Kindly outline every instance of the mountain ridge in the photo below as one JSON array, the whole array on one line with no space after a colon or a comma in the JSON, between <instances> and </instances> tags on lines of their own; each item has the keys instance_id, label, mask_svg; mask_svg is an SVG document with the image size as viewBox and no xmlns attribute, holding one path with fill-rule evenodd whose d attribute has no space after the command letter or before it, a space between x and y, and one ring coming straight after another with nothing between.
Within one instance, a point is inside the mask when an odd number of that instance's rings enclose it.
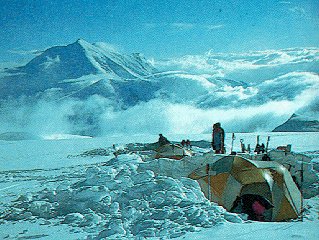
<instances>
[{"instance_id":1,"label":"mountain ridge","mask_svg":"<svg viewBox=\"0 0 319 240\"><path fill-rule=\"evenodd\" d=\"M106 49L102 49L80 39L73 43L65 46L57 46L49 48L40 55L34 58L25 65L17 68L6 70L10 74L1 78L0 87L1 97L4 98L8 96L19 97L20 95L35 96L39 93L42 93L49 89L61 89L64 95L69 95L73 92L79 91L83 86L78 87L80 80L75 84L69 80L76 79L80 79L87 76L97 76L92 85L103 79L104 84L110 84L111 79L128 81L129 80L144 80L145 76L154 74L156 70L139 54L127 55L123 55L112 52ZM108 97L107 91L104 95Z\"/></svg>"}]
</instances>

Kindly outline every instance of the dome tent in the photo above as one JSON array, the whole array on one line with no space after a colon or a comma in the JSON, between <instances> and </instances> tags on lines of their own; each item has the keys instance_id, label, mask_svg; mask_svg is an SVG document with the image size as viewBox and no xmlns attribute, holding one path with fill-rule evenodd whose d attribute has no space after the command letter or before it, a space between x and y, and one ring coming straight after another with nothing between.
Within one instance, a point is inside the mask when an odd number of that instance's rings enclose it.
<instances>
[{"instance_id":1,"label":"dome tent","mask_svg":"<svg viewBox=\"0 0 319 240\"><path fill-rule=\"evenodd\" d=\"M238 156L226 156L209 165L200 167L192 172L189 177L198 181L204 193L211 201L216 202L224 207L229 211L232 210L237 199L245 195L254 195L262 197L266 199L272 204L273 208L270 208L265 215L265 220L270 221L281 221L289 219L294 219L298 217L301 211L301 194L287 169L280 164L275 162L252 161Z\"/></svg>"}]
</instances>

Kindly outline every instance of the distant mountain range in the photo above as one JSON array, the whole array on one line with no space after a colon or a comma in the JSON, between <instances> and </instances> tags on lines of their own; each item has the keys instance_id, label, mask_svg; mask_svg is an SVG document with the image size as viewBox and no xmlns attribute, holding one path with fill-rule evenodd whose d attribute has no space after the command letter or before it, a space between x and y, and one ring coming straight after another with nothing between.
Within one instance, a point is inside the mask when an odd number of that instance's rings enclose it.
<instances>
[{"instance_id":1,"label":"distant mountain range","mask_svg":"<svg viewBox=\"0 0 319 240\"><path fill-rule=\"evenodd\" d=\"M186 56L182 58L151 62L139 54L126 55L111 51L100 44L91 44L81 39L66 46L58 46L47 49L24 66L2 70L0 81L0 98L2 102L23 97L36 101L40 99L47 99L51 101L57 101L69 99L76 100L85 100L93 96L99 96L105 99L108 105L118 112L155 99L176 104L189 105L201 109L221 109L250 108L263 105L297 101L307 95L319 93L319 49L314 48L304 49L292 49L276 51L253 52L242 54L217 54L210 52L201 56ZM303 121L296 130L291 124L289 130L298 131L304 127L308 128L308 121ZM68 120L77 122L82 116L73 115ZM310 105L316 105L315 100L308 100ZM301 110L309 105L306 103L300 106ZM279 127L274 130L287 129L284 127ZM310 129L318 131L318 127Z\"/></svg>"},{"instance_id":2,"label":"distant mountain range","mask_svg":"<svg viewBox=\"0 0 319 240\"><path fill-rule=\"evenodd\" d=\"M49 92L52 96L52 91L56 92L56 97L70 97L82 99L97 94L112 100L113 106L119 109L125 109L142 101L145 102L155 98L164 98L170 101L178 102L197 103L207 108L211 103L203 104L202 98L207 98L215 91L219 91L226 86L233 88L243 86L247 87L246 83L218 77L206 76L179 71L159 71L146 59L140 54L125 55L110 51L98 45L91 44L81 39L67 46L51 47L25 65L17 68L5 70L8 75L1 78L0 88L1 98L25 96L42 96Z\"/></svg>"}]
</instances>

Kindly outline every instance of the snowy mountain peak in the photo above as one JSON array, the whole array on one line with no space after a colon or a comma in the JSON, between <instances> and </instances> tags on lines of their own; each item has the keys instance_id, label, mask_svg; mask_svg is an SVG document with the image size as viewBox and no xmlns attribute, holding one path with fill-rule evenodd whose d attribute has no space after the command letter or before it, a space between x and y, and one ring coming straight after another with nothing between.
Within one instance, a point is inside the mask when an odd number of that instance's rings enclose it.
<instances>
[{"instance_id":1,"label":"snowy mountain peak","mask_svg":"<svg viewBox=\"0 0 319 240\"><path fill-rule=\"evenodd\" d=\"M55 46L47 49L41 54L34 58L24 66L13 69L6 70L7 75L0 78L0 91L1 98L7 98L8 96L17 97L22 95L33 96L40 92L44 92L48 89L62 89L66 92L80 90L74 86L73 82L79 82L75 79L81 79L94 76L92 81L85 81L86 87L103 79L106 81L115 80L125 81L130 80L143 80L145 76L152 75L156 70L141 54L134 54L128 55L119 53L107 47L107 44L92 44L82 39L78 40L65 46Z\"/></svg>"},{"instance_id":2,"label":"snowy mountain peak","mask_svg":"<svg viewBox=\"0 0 319 240\"><path fill-rule=\"evenodd\" d=\"M78 39L74 44L80 46L84 51L86 56L90 61L100 72L105 73L112 73L121 78L136 78L153 73L155 69L142 54L138 53L134 53L130 55L121 54L116 51L112 49L106 44L101 43L91 44L86 41L82 39Z\"/></svg>"},{"instance_id":3,"label":"snowy mountain peak","mask_svg":"<svg viewBox=\"0 0 319 240\"><path fill-rule=\"evenodd\" d=\"M92 45L83 39L79 38L75 43L82 45L83 46L90 45Z\"/></svg>"},{"instance_id":4,"label":"snowy mountain peak","mask_svg":"<svg viewBox=\"0 0 319 240\"><path fill-rule=\"evenodd\" d=\"M105 73L114 75L115 77L126 78L137 78L141 76L150 74L155 70L147 60L136 54L128 55L121 54L110 50L110 49L99 47L99 45L93 45L82 39L78 39L77 41L66 46L59 46L51 47L29 62L26 66L22 67L23 71L32 75L41 75L45 74L52 75L52 71L57 79L57 80L78 78L84 76L92 74L101 74Z\"/></svg>"},{"instance_id":5,"label":"snowy mountain peak","mask_svg":"<svg viewBox=\"0 0 319 240\"><path fill-rule=\"evenodd\" d=\"M52 47L46 50L40 55L33 59L26 65L22 69L27 73L31 75L52 75L52 72L56 73L55 76L58 80L62 79L71 78L77 78L83 76L83 75L94 74L98 72L97 68L93 65L91 61L87 55L86 45L83 40L64 46L58 46Z\"/></svg>"}]
</instances>

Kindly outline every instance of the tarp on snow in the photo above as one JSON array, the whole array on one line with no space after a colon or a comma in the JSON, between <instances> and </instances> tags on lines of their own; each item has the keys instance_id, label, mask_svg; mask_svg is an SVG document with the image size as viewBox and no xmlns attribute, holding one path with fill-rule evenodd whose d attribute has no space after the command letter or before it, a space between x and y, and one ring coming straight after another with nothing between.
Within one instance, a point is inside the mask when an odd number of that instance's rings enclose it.
<instances>
[{"instance_id":1,"label":"tarp on snow","mask_svg":"<svg viewBox=\"0 0 319 240\"><path fill-rule=\"evenodd\" d=\"M156 158L168 158L175 159L179 160L186 156L191 156L192 154L190 150L185 149L182 147L178 145L174 144L167 144L162 146L157 149L157 153L155 157Z\"/></svg>"}]
</instances>

